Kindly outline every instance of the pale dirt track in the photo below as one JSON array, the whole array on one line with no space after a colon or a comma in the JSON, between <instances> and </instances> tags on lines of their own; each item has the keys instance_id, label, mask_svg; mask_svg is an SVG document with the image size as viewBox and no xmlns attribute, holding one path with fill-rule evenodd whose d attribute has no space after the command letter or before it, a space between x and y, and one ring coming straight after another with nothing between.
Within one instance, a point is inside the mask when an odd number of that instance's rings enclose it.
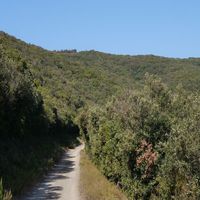
<instances>
[{"instance_id":1,"label":"pale dirt track","mask_svg":"<svg viewBox=\"0 0 200 200\"><path fill-rule=\"evenodd\" d=\"M71 149L64 153L64 154L60 162L56 164L53 168L43 179L43 180L34 186L31 191L30 191L23 197L19 199L22 200L80 200L79 185L79 178L80 172L79 166L80 156L80 152L83 148L83 145L79 146L74 149Z\"/></svg>"}]
</instances>

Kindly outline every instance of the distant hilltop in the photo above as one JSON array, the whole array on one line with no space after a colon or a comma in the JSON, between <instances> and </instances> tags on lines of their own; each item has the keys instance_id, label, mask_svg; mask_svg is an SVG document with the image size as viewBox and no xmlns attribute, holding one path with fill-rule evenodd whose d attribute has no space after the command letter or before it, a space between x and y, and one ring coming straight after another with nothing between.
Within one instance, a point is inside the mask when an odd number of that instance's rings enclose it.
<instances>
[{"instance_id":1,"label":"distant hilltop","mask_svg":"<svg viewBox=\"0 0 200 200\"><path fill-rule=\"evenodd\" d=\"M61 53L77 53L77 50L75 49L66 49L64 50L55 50L52 52Z\"/></svg>"}]
</instances>

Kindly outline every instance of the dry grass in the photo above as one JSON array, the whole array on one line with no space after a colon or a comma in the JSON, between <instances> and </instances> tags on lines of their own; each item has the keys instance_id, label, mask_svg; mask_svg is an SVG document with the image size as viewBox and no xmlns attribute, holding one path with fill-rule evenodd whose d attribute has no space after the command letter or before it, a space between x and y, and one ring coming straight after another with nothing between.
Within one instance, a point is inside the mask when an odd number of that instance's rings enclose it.
<instances>
[{"instance_id":1,"label":"dry grass","mask_svg":"<svg viewBox=\"0 0 200 200\"><path fill-rule=\"evenodd\" d=\"M106 179L91 162L86 154L82 151L81 155L81 159L80 163L81 163L80 187L81 193L83 200L127 200L127 199L117 187Z\"/></svg>"}]
</instances>

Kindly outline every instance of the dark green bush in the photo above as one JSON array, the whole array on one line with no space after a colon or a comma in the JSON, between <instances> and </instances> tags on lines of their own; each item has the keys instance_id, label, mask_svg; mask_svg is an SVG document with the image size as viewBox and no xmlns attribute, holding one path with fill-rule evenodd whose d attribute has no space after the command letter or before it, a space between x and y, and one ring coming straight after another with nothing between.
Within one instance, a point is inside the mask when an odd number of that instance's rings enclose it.
<instances>
[{"instance_id":1,"label":"dark green bush","mask_svg":"<svg viewBox=\"0 0 200 200\"><path fill-rule=\"evenodd\" d=\"M56 160L60 157L62 152L63 152L62 147L77 145L76 137L78 137L79 131L78 127L73 122L71 115L63 117L59 115L56 107L47 106L52 114L50 117L44 101L44 97L40 93L38 87L34 82L34 77L28 65L15 50L8 52L0 46L0 176L3 180L5 189L11 190L14 195L18 194L23 190L25 186L29 185L51 167ZM77 101L76 106L79 107L81 102ZM1 196L6 194L1 192Z\"/></svg>"}]
</instances>

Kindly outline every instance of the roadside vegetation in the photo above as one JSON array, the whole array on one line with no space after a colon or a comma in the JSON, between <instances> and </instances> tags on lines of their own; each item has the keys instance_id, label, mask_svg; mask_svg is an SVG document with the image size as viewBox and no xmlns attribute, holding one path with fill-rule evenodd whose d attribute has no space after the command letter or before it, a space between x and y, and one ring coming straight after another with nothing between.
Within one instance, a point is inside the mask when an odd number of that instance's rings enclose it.
<instances>
[{"instance_id":1,"label":"roadside vegetation","mask_svg":"<svg viewBox=\"0 0 200 200\"><path fill-rule=\"evenodd\" d=\"M182 59L165 58L151 55L143 56L131 56L115 55L92 51L77 52L76 50L48 51L37 46L28 44L5 33L0 31L0 176L4 185L0 191L11 191L14 196L21 193L26 186L34 182L41 174L45 173L62 154L63 148L76 145L80 130L86 144L86 151L92 161L108 179L122 189L130 199L199 199L200 173L200 148L199 120L200 64L200 59L196 58ZM152 75L144 76L147 72Z\"/></svg>"},{"instance_id":2,"label":"roadside vegetation","mask_svg":"<svg viewBox=\"0 0 200 200\"><path fill-rule=\"evenodd\" d=\"M1 188L2 196L5 196L3 189L11 191L13 195L21 193L23 189L33 182L50 168L53 164L61 155L64 147L76 145L78 143L77 138L79 134L79 128L74 124L72 119L66 117L65 119L59 116L56 106L50 108L53 115L53 117L48 111L44 102L44 98L39 91L38 87L35 83L35 79L27 63L14 49L9 51L6 47L0 46L0 129L0 176L3 181L3 187Z\"/></svg>"},{"instance_id":3,"label":"roadside vegetation","mask_svg":"<svg viewBox=\"0 0 200 200\"><path fill-rule=\"evenodd\" d=\"M84 151L81 152L80 169L80 182L81 198L83 198L83 200L127 200L127 199L117 186L107 180L104 175L102 175L95 165L91 162L89 158Z\"/></svg>"},{"instance_id":4,"label":"roadside vegetation","mask_svg":"<svg viewBox=\"0 0 200 200\"><path fill-rule=\"evenodd\" d=\"M79 119L82 135L85 140L86 147L86 151L94 163L109 180L119 186L127 195L131 199L152 200L159 199L167 200L174 199L188 199L193 200L200 199L200 145L200 136L199 131L200 123L199 119L200 107L200 96L197 94L189 94L179 87L172 91L156 77L147 74L145 80L145 85L141 91L126 91L121 95L114 97L103 107L95 107L83 112Z\"/></svg>"}]
</instances>

